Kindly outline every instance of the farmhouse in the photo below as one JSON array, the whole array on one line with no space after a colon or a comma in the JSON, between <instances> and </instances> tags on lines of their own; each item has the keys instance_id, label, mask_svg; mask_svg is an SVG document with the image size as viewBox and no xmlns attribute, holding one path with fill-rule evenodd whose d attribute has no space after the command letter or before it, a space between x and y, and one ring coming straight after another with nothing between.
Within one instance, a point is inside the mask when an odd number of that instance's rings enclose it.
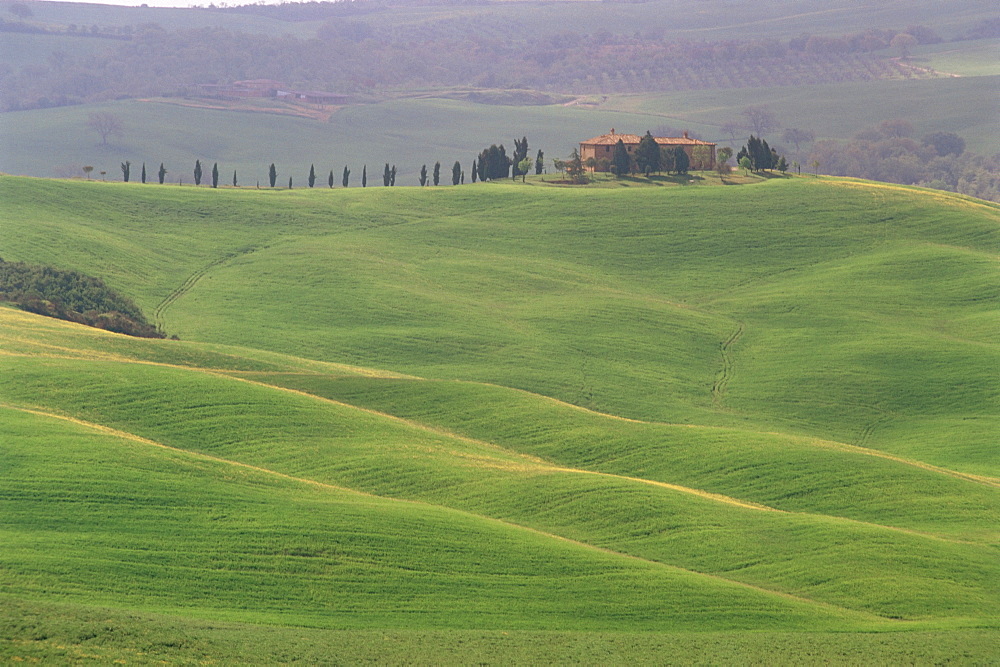
<instances>
[{"instance_id":1,"label":"farmhouse","mask_svg":"<svg viewBox=\"0 0 1000 667\"><path fill-rule=\"evenodd\" d=\"M613 127L609 133L580 142L580 155L585 164L593 157L591 171L608 171L615 146L620 139L630 154L635 152L642 137L635 134L618 134ZM696 139L690 138L685 130L682 137L654 137L657 144L662 148L682 147L687 154L692 168L709 170L715 168L716 152L716 144ZM705 147L698 151L698 147Z\"/></svg>"}]
</instances>

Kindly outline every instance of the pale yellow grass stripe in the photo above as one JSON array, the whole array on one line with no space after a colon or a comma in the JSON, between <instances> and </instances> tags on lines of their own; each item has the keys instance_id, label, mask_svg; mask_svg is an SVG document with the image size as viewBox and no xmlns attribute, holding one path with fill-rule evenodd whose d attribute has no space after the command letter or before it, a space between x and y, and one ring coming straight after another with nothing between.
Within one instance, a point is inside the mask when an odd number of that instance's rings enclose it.
<instances>
[{"instance_id":1,"label":"pale yellow grass stripe","mask_svg":"<svg viewBox=\"0 0 1000 667\"><path fill-rule=\"evenodd\" d=\"M713 574L697 571L583 542L506 520L490 517L424 501L382 496L359 490L295 476L258 466L171 446L131 433L69 416L0 402L0 408L8 409L67 422L107 435L196 458L241 468L267 475L323 489L346 493L388 502L398 502L447 510L503 525L589 550L644 563L678 572L711 579L735 586L807 604L853 614L873 619L887 620L877 615L766 588Z\"/></svg>"},{"instance_id":2,"label":"pale yellow grass stripe","mask_svg":"<svg viewBox=\"0 0 1000 667\"><path fill-rule=\"evenodd\" d=\"M1000 479L987 476L961 472L891 454L878 450L840 442L773 431L746 431L756 434L791 438L808 445L890 460L905 465L979 484L1000 488ZM477 385L507 390L520 393L567 408L604 418L637 424L706 430L713 430L740 433L741 429L725 426L690 424L640 420L597 411L552 397L535 393L527 390L484 382L460 380L423 380L433 382L452 382Z\"/></svg>"}]
</instances>

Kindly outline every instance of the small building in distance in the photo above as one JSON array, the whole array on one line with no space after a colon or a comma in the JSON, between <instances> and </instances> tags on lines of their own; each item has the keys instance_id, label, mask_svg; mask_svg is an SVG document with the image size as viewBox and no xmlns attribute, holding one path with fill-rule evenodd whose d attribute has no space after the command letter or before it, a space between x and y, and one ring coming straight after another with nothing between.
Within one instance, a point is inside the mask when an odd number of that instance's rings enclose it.
<instances>
[{"instance_id":1,"label":"small building in distance","mask_svg":"<svg viewBox=\"0 0 1000 667\"><path fill-rule=\"evenodd\" d=\"M266 79L255 79L251 80L237 81L230 84L198 84L202 96L226 99L259 98L268 98L275 97L278 90L285 87L284 83L279 81Z\"/></svg>"},{"instance_id":2,"label":"small building in distance","mask_svg":"<svg viewBox=\"0 0 1000 667\"><path fill-rule=\"evenodd\" d=\"M633 155L643 137L635 134L618 134L613 127L609 133L580 142L580 157L586 163L592 157L596 166L591 171L608 171L615 145L621 140L629 153ZM682 137L653 137L657 144L662 148L682 147L688 156L692 169L709 170L716 168L716 144L696 139L690 138L685 130ZM695 153L695 149L701 146L706 147L701 156Z\"/></svg>"}]
</instances>

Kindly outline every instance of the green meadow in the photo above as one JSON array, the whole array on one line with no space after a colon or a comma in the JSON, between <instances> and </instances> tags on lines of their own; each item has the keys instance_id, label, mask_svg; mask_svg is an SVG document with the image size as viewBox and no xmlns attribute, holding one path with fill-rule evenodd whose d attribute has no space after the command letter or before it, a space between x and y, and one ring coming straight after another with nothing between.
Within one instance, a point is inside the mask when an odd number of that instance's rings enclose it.
<instances>
[{"instance_id":1,"label":"green meadow","mask_svg":"<svg viewBox=\"0 0 1000 667\"><path fill-rule=\"evenodd\" d=\"M994 663L1000 607L999 407L1000 205L935 191L823 177L748 179L745 185L566 188L536 179L451 188L221 189L36 179L0 176L0 257L88 272L132 298L176 340L136 339L0 307L0 655L14 660L168 662L609 663Z\"/></svg>"}]
</instances>

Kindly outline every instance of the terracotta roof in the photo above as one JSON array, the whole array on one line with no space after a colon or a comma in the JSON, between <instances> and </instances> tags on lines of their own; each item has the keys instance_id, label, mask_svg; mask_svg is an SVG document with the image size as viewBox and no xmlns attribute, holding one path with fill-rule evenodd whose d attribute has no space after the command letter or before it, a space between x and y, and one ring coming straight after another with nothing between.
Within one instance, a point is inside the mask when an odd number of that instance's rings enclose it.
<instances>
[{"instance_id":1,"label":"terracotta roof","mask_svg":"<svg viewBox=\"0 0 1000 667\"><path fill-rule=\"evenodd\" d=\"M621 139L626 145L639 143L642 136L634 134L629 134L615 133L613 129L611 132L597 137L580 142L581 144L592 145L614 145ZM653 137L657 144L664 145L706 145L711 146L715 143L684 137Z\"/></svg>"}]
</instances>

